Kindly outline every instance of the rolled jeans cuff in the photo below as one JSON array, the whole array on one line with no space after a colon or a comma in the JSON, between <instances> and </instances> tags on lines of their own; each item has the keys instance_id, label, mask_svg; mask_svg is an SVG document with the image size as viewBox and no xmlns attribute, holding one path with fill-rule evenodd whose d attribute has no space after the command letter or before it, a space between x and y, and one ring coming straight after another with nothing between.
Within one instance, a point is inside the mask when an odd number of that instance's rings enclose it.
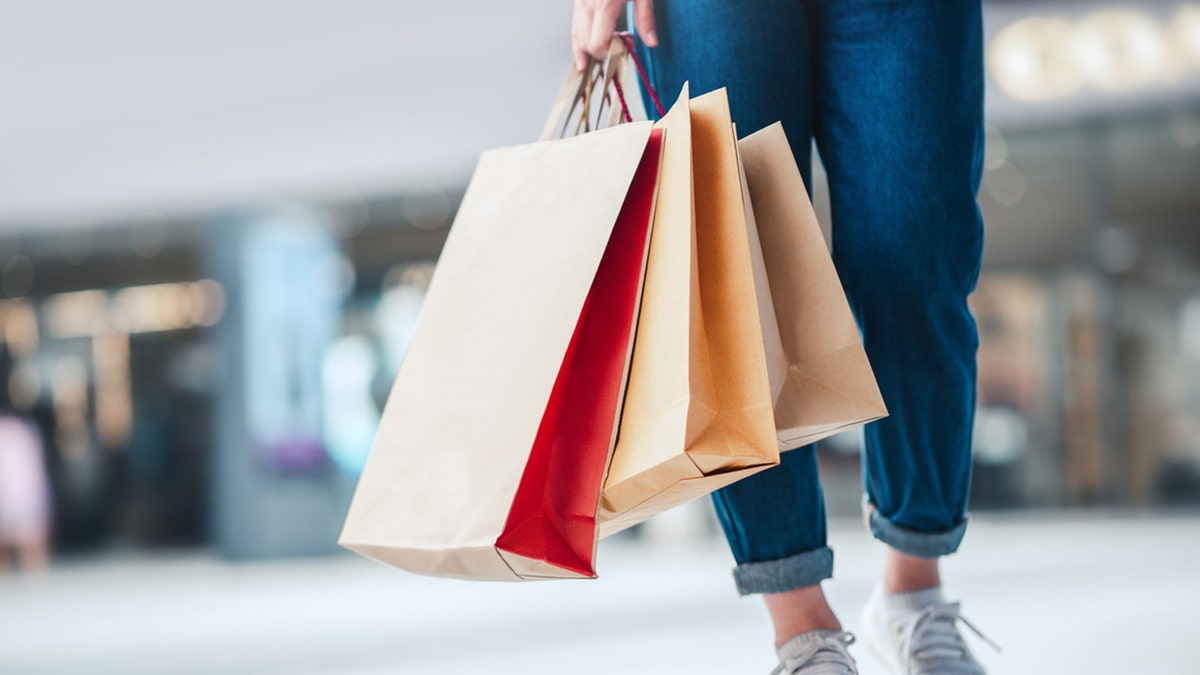
<instances>
[{"instance_id":1,"label":"rolled jeans cuff","mask_svg":"<svg viewBox=\"0 0 1200 675\"><path fill-rule=\"evenodd\" d=\"M734 571L735 582L740 595L767 593L781 593L817 584L832 577L833 565L833 553L830 548L824 547L819 549L780 559L739 564Z\"/></svg>"},{"instance_id":2,"label":"rolled jeans cuff","mask_svg":"<svg viewBox=\"0 0 1200 675\"><path fill-rule=\"evenodd\" d=\"M881 515L877 509L870 508L868 518L870 531L875 538L901 553L920 558L935 558L956 552L964 536L970 514L965 515L961 523L946 531L932 533L917 531L894 524Z\"/></svg>"}]
</instances>

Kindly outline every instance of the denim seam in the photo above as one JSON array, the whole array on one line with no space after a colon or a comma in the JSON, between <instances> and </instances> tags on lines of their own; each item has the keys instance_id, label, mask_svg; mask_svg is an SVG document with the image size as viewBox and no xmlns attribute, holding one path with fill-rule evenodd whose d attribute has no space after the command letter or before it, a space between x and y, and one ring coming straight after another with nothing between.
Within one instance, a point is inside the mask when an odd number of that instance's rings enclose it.
<instances>
[{"instance_id":1,"label":"denim seam","mask_svg":"<svg viewBox=\"0 0 1200 675\"><path fill-rule=\"evenodd\" d=\"M902 553L919 558L934 558L951 554L957 551L965 534L969 517L967 513L959 524L948 530L940 532L923 532L903 527L892 522L880 514L877 509L871 508L868 516L870 531L875 538Z\"/></svg>"},{"instance_id":2,"label":"denim seam","mask_svg":"<svg viewBox=\"0 0 1200 675\"><path fill-rule=\"evenodd\" d=\"M828 546L785 558L758 562L743 563L737 566L734 571L735 582L740 595L746 595L762 593L779 593L814 585L832 577L833 567L833 552Z\"/></svg>"}]
</instances>

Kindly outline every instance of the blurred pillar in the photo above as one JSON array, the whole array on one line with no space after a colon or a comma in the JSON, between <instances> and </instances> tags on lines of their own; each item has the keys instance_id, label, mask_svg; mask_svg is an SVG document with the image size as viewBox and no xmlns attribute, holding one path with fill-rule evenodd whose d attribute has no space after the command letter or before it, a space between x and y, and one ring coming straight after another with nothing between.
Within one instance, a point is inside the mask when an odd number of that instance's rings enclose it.
<instances>
[{"instance_id":1,"label":"blurred pillar","mask_svg":"<svg viewBox=\"0 0 1200 675\"><path fill-rule=\"evenodd\" d=\"M1108 461L1112 443L1110 412L1107 395L1109 359L1107 320L1107 295L1093 274L1071 274L1059 281L1068 310L1063 318L1066 355L1066 391L1064 415L1064 434L1068 492L1072 502L1087 504L1104 503L1110 496L1112 463Z\"/></svg>"},{"instance_id":2,"label":"blurred pillar","mask_svg":"<svg viewBox=\"0 0 1200 675\"><path fill-rule=\"evenodd\" d=\"M1129 406L1126 374L1119 359L1119 346L1123 337L1122 320L1125 311L1121 294L1123 267L1132 266L1132 261L1116 263L1101 245L1107 231L1124 231L1114 214L1113 194L1116 188L1113 169L1115 161L1110 148L1113 124L1111 118L1097 117L1086 121L1083 126L1088 156L1083 165L1088 210L1087 215L1096 289L1099 293L1095 322L1086 322L1074 336L1085 360L1090 359L1094 370L1093 381L1089 382L1096 405L1089 413L1098 416L1097 458L1100 463L1095 472L1096 493L1087 495L1087 501L1126 503L1129 497L1128 471L1129 459L1127 413Z\"/></svg>"},{"instance_id":3,"label":"blurred pillar","mask_svg":"<svg viewBox=\"0 0 1200 675\"><path fill-rule=\"evenodd\" d=\"M337 334L340 320L341 262L336 240L320 214L306 209L281 208L272 211L225 218L211 226L209 258L212 276L226 288L226 312L216 331L223 372L214 407L214 438L210 516L211 538L219 553L237 560L333 552L343 513L340 483L321 442L321 363L326 350Z\"/></svg>"}]
</instances>

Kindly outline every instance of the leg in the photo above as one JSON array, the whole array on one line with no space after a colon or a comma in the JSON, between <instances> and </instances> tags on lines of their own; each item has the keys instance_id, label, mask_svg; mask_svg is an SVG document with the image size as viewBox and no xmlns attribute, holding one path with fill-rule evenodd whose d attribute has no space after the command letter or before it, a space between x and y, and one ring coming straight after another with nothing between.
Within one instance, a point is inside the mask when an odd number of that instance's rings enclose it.
<instances>
[{"instance_id":1,"label":"leg","mask_svg":"<svg viewBox=\"0 0 1200 675\"><path fill-rule=\"evenodd\" d=\"M982 221L975 199L982 163L982 36L979 1L814 0L816 139L829 174L834 222L834 256L891 416L866 428L865 463L871 533L897 551L916 558L934 558L956 551L965 529L975 391L976 328L966 302L979 273L983 240Z\"/></svg>"},{"instance_id":2,"label":"leg","mask_svg":"<svg viewBox=\"0 0 1200 675\"><path fill-rule=\"evenodd\" d=\"M660 46L650 51L639 43L637 48L664 105L669 107L686 81L693 97L724 87L728 90L731 113L741 137L781 120L784 125L806 184L811 189L810 140L812 136L811 79L807 15L800 0L764 0L751 4L730 0L657 1L655 5ZM656 118L656 112L648 105L647 114Z\"/></svg>"},{"instance_id":3,"label":"leg","mask_svg":"<svg viewBox=\"0 0 1200 675\"><path fill-rule=\"evenodd\" d=\"M888 548L884 570L883 589L889 593L911 592L941 586L939 558L926 558L907 555L893 548Z\"/></svg>"},{"instance_id":4,"label":"leg","mask_svg":"<svg viewBox=\"0 0 1200 675\"><path fill-rule=\"evenodd\" d=\"M763 593L775 626L777 646L806 631L817 629L841 630L840 624L825 600L820 583L832 576L833 554L826 544L826 517L814 446L808 446L783 453L781 465L740 481L713 494L717 514L736 562L735 581L741 594Z\"/></svg>"},{"instance_id":5,"label":"leg","mask_svg":"<svg viewBox=\"0 0 1200 675\"><path fill-rule=\"evenodd\" d=\"M978 0L813 0L815 134L829 176L834 220L834 257L891 416L867 427L864 460L870 530L889 547L883 583L872 596L861 624L865 640L892 671L982 673L958 631L959 605L944 600L937 559L957 550L965 530L975 392L975 354L979 339L966 301L978 277L983 241L982 220L975 200L982 164L982 14Z\"/></svg>"},{"instance_id":6,"label":"leg","mask_svg":"<svg viewBox=\"0 0 1200 675\"><path fill-rule=\"evenodd\" d=\"M657 2L659 48L642 52L660 96L668 106L686 80L694 96L722 86L728 87L732 116L742 136L778 121L784 122L806 184L810 184L811 113L808 23L803 4L795 0L772 0L751 6L731 0L698 0L690 2ZM826 546L825 514L814 448L810 446L785 453L781 465L717 492L713 497L718 515L738 565L734 576L741 594L764 593L780 645L800 633L815 629L841 629L819 585L832 574L832 553Z\"/></svg>"}]
</instances>

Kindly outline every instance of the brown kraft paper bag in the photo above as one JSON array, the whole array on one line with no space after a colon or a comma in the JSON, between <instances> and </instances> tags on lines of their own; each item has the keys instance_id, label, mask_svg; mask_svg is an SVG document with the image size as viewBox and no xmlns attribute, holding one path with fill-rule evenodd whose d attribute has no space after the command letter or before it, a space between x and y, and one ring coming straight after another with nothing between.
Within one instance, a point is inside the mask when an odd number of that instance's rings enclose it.
<instances>
[{"instance_id":1,"label":"brown kraft paper bag","mask_svg":"<svg viewBox=\"0 0 1200 675\"><path fill-rule=\"evenodd\" d=\"M761 245L769 295L772 302L785 358L767 360L775 396L774 417L781 450L793 449L888 415L866 355L857 328L782 125L776 123L741 140L738 144L750 202Z\"/></svg>"},{"instance_id":2,"label":"brown kraft paper bag","mask_svg":"<svg viewBox=\"0 0 1200 675\"><path fill-rule=\"evenodd\" d=\"M778 463L779 455L756 293L736 144L724 89L690 100L686 85L680 99L656 126L666 132L658 194L638 328L619 432L601 502L601 536L606 536Z\"/></svg>"}]
</instances>

